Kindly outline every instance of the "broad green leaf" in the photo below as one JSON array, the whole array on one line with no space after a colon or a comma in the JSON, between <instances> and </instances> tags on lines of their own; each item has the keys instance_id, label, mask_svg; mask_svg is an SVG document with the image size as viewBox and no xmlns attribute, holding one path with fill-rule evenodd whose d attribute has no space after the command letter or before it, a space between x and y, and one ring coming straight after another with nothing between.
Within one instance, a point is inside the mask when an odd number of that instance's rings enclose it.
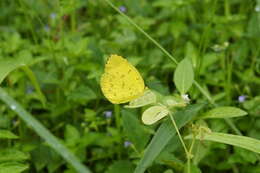
<instances>
[{"instance_id":1,"label":"broad green leaf","mask_svg":"<svg viewBox=\"0 0 260 173\"><path fill-rule=\"evenodd\" d=\"M149 125L156 123L158 121L169 114L169 112L167 108L168 107L162 106L153 106L149 108L144 111L142 115L142 120L144 124Z\"/></svg>"},{"instance_id":2,"label":"broad green leaf","mask_svg":"<svg viewBox=\"0 0 260 173\"><path fill-rule=\"evenodd\" d=\"M4 162L6 163L1 163L0 166L0 173L20 173L29 168L30 167L26 164L19 163L15 162Z\"/></svg>"},{"instance_id":3,"label":"broad green leaf","mask_svg":"<svg viewBox=\"0 0 260 173\"><path fill-rule=\"evenodd\" d=\"M145 131L145 126L141 124L141 123L136 117L133 113L127 110L123 110L122 112L123 126L125 133L128 138L134 145L137 149L137 150L141 152L144 148L148 141L150 137L150 136L146 130Z\"/></svg>"},{"instance_id":4,"label":"broad green leaf","mask_svg":"<svg viewBox=\"0 0 260 173\"><path fill-rule=\"evenodd\" d=\"M156 95L150 90L146 90L144 94L143 96L142 94L142 96L135 99L128 103L130 104L125 106L127 108L136 108L145 106L151 104L156 103Z\"/></svg>"},{"instance_id":5,"label":"broad green leaf","mask_svg":"<svg viewBox=\"0 0 260 173\"><path fill-rule=\"evenodd\" d=\"M1 150L0 153L0 162L15 161L23 161L29 159L29 154L26 154L18 150L14 149L12 149L8 148L8 149Z\"/></svg>"},{"instance_id":6,"label":"broad green leaf","mask_svg":"<svg viewBox=\"0 0 260 173\"><path fill-rule=\"evenodd\" d=\"M161 152L171 139L175 136L176 132L170 120L168 118L168 120L161 124L159 128L156 133L147 147L143 156L139 162L138 165L135 170L135 173L143 173L153 162L156 158ZM202 109L204 105L202 104L196 104L198 105L193 105L189 106L184 110L176 112L174 115L175 120L179 128L180 128L187 124L191 119L197 115L198 111Z\"/></svg>"},{"instance_id":7,"label":"broad green leaf","mask_svg":"<svg viewBox=\"0 0 260 173\"><path fill-rule=\"evenodd\" d=\"M252 151L256 153L260 153L260 140L255 139L253 138L242 136L230 134L222 133L211 132L209 133L204 133L200 135L197 135L196 138L198 140L205 140L222 143L231 145L246 149ZM188 135L190 136L185 137L185 139L192 139L192 135Z\"/></svg>"},{"instance_id":8,"label":"broad green leaf","mask_svg":"<svg viewBox=\"0 0 260 173\"><path fill-rule=\"evenodd\" d=\"M120 160L122 161L117 161L110 166L106 172L107 173L133 173L134 169L134 166L132 162L128 161Z\"/></svg>"},{"instance_id":9,"label":"broad green leaf","mask_svg":"<svg viewBox=\"0 0 260 173\"><path fill-rule=\"evenodd\" d=\"M224 106L226 107L218 107L211 110L205 113L202 117L203 118L227 118L238 117L247 115L247 112L244 111L238 108L234 107Z\"/></svg>"},{"instance_id":10,"label":"broad green leaf","mask_svg":"<svg viewBox=\"0 0 260 173\"><path fill-rule=\"evenodd\" d=\"M12 71L22 66L26 65L23 59L19 58L15 59L7 59L9 60L4 59L0 60L0 84L1 84L5 77Z\"/></svg>"},{"instance_id":11,"label":"broad green leaf","mask_svg":"<svg viewBox=\"0 0 260 173\"><path fill-rule=\"evenodd\" d=\"M10 131L6 130L0 130L0 139L16 139L19 137L17 136Z\"/></svg>"},{"instance_id":12,"label":"broad green leaf","mask_svg":"<svg viewBox=\"0 0 260 173\"><path fill-rule=\"evenodd\" d=\"M187 58L185 58L179 63L175 71L174 76L174 82L178 90L181 94L185 94L189 89L191 87L194 80L194 74L192 65L189 59Z\"/></svg>"}]
</instances>

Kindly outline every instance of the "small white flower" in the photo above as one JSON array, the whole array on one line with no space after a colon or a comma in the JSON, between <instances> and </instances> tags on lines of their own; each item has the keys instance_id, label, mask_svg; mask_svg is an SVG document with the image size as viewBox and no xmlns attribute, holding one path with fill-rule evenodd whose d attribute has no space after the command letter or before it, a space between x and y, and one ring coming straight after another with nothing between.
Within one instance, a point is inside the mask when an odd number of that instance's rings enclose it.
<instances>
[{"instance_id":1,"label":"small white flower","mask_svg":"<svg viewBox=\"0 0 260 173\"><path fill-rule=\"evenodd\" d=\"M184 100L185 102L189 103L190 102L190 98L189 98L188 94L182 94L181 96Z\"/></svg>"}]
</instances>

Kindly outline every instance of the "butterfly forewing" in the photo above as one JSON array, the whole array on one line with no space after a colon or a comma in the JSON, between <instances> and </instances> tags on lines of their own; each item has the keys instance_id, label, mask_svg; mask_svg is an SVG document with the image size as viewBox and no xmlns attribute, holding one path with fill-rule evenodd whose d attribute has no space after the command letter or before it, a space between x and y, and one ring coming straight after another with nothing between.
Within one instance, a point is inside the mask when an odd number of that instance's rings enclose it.
<instances>
[{"instance_id":1,"label":"butterfly forewing","mask_svg":"<svg viewBox=\"0 0 260 173\"><path fill-rule=\"evenodd\" d=\"M128 61L120 56L114 55L112 55L108 60L108 61L105 67L105 72L102 76L101 81L101 88L104 94L107 98L111 102L116 104L129 102L130 101L140 96L144 93L144 88L145 88L143 79L135 67L131 65Z\"/></svg>"}]
</instances>

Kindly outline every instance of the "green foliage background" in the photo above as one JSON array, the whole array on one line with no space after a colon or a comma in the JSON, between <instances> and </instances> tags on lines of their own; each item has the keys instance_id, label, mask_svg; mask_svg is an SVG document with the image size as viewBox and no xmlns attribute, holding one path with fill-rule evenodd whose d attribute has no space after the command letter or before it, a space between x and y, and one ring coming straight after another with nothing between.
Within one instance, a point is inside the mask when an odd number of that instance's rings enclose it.
<instances>
[{"instance_id":1,"label":"green foliage background","mask_svg":"<svg viewBox=\"0 0 260 173\"><path fill-rule=\"evenodd\" d=\"M15 0L0 0L0 61L22 60L28 64L36 79L36 85L28 75L28 71L19 69L8 75L1 85L12 96L22 104L24 108L37 118L94 172L105 172L109 173L124 172L133 172L148 143L155 132L157 126L143 126L140 120L141 110L129 110L110 103L103 96L100 89L99 82L106 59L111 54L118 54L123 56L136 66L141 73L147 86L165 95L176 93L176 87L173 83L173 72L176 66L156 47L103 0ZM244 135L260 139L260 38L260 0L123 0L112 2L179 60L186 57L190 59L195 70L195 78L201 85L209 91L218 105L228 105L237 106L247 111L249 116L234 119L235 125ZM70 173L75 171L28 127L17 116L14 112L1 102L0 107L0 129L13 133L0 138L0 172L4 170L7 163L16 165L17 172L63 172ZM196 157L193 172L241 172L245 173L260 172L259 159L254 153L222 144L205 142ZM183 168L183 160L185 156L177 138L173 139L149 169L149 173L163 172L170 168L175 172L181 172ZM208 124L215 132L232 132L229 126L222 120L209 120ZM189 93L193 103L207 101L194 86ZM239 102L238 97L243 95L247 96L245 102ZM133 145L127 146L127 141L131 141ZM179 148L173 153L173 148ZM112 111L112 117L108 116ZM189 129L184 129L184 133Z\"/></svg>"}]
</instances>

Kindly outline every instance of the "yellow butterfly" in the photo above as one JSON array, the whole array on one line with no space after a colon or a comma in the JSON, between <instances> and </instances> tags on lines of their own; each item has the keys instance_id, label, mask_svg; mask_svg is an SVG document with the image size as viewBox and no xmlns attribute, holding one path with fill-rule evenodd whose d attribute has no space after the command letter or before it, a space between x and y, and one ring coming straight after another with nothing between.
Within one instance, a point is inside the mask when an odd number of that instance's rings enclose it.
<instances>
[{"instance_id":1,"label":"yellow butterfly","mask_svg":"<svg viewBox=\"0 0 260 173\"><path fill-rule=\"evenodd\" d=\"M108 60L105 66L105 70L104 73L101 78L101 89L106 98L111 102L115 104L125 103L130 101L140 96L142 96L145 90L145 87L143 79L137 69L127 61L127 60L120 56L116 55L111 55Z\"/></svg>"}]
</instances>

